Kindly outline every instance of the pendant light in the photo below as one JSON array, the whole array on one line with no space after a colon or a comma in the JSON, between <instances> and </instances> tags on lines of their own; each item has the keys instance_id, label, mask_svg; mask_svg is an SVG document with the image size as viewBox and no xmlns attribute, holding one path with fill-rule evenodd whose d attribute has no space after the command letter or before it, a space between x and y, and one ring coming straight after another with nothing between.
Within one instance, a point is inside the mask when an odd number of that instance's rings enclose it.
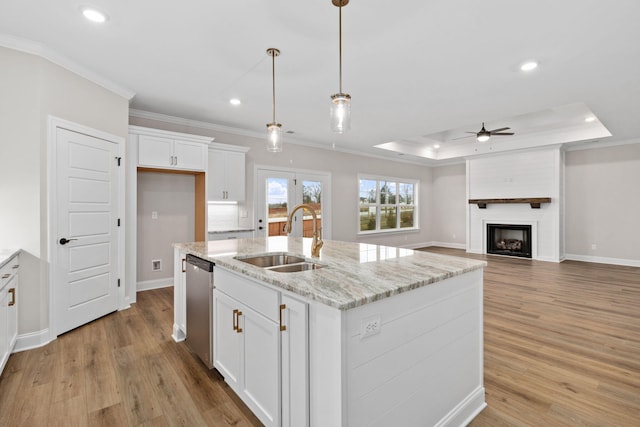
<instances>
[{"instance_id":1,"label":"pendant light","mask_svg":"<svg viewBox=\"0 0 640 427\"><path fill-rule=\"evenodd\" d=\"M272 59L272 79L273 101L272 105L273 117L273 122L266 124L268 137L267 142L267 151L274 152L281 152L283 148L282 135L282 125L276 122L275 91L275 57L280 55L280 51L275 48L267 48L267 53Z\"/></svg>"},{"instance_id":2,"label":"pendant light","mask_svg":"<svg viewBox=\"0 0 640 427\"><path fill-rule=\"evenodd\" d=\"M331 122L331 127L333 131L341 134L350 129L350 111L351 95L342 92L342 7L348 4L350 0L332 0L332 4L339 8L339 92L331 96L332 103L330 112Z\"/></svg>"}]
</instances>

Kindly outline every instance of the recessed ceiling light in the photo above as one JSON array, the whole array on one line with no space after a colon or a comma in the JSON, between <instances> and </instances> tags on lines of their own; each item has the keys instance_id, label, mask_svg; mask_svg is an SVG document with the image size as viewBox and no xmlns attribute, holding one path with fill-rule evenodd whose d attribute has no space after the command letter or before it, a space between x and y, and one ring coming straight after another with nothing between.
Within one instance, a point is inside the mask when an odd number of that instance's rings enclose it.
<instances>
[{"instance_id":1,"label":"recessed ceiling light","mask_svg":"<svg viewBox=\"0 0 640 427\"><path fill-rule=\"evenodd\" d=\"M436 149L439 149L440 147L440 145L439 144L435 144L433 147Z\"/></svg>"},{"instance_id":2,"label":"recessed ceiling light","mask_svg":"<svg viewBox=\"0 0 640 427\"><path fill-rule=\"evenodd\" d=\"M585 122L589 123L592 122L593 122L597 119L593 116L590 116L585 118Z\"/></svg>"},{"instance_id":3,"label":"recessed ceiling light","mask_svg":"<svg viewBox=\"0 0 640 427\"><path fill-rule=\"evenodd\" d=\"M93 22L98 23L103 23L108 20L108 16L103 12L91 7L84 7L80 9L85 18Z\"/></svg>"},{"instance_id":4,"label":"recessed ceiling light","mask_svg":"<svg viewBox=\"0 0 640 427\"><path fill-rule=\"evenodd\" d=\"M241 100L237 98L232 98L228 101L233 105L236 106L241 104Z\"/></svg>"},{"instance_id":5,"label":"recessed ceiling light","mask_svg":"<svg viewBox=\"0 0 640 427\"><path fill-rule=\"evenodd\" d=\"M526 72L527 71L531 71L537 68L539 64L535 61L528 61L524 63L520 66L520 68L521 70Z\"/></svg>"}]
</instances>

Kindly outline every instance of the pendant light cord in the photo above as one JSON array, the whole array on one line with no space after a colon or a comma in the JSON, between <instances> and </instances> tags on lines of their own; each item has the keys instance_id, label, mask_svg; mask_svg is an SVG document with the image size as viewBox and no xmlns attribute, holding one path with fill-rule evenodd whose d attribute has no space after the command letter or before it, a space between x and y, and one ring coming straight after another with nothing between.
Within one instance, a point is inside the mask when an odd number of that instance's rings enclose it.
<instances>
[{"instance_id":1,"label":"pendant light cord","mask_svg":"<svg viewBox=\"0 0 640 427\"><path fill-rule=\"evenodd\" d=\"M339 8L339 93L343 94L342 93L342 3L341 1Z\"/></svg>"},{"instance_id":2,"label":"pendant light cord","mask_svg":"<svg viewBox=\"0 0 640 427\"><path fill-rule=\"evenodd\" d=\"M273 123L276 123L276 102L275 81L275 52L273 51L271 52L272 62L272 84L273 98L272 96L273 101L272 105L273 113Z\"/></svg>"}]
</instances>

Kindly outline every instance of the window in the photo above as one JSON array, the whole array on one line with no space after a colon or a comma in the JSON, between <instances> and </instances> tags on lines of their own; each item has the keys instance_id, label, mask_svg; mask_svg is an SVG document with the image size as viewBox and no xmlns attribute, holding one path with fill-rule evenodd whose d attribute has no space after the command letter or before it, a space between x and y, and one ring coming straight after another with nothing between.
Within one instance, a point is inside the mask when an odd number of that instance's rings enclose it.
<instances>
[{"instance_id":1,"label":"window","mask_svg":"<svg viewBox=\"0 0 640 427\"><path fill-rule=\"evenodd\" d=\"M418 210L416 200L418 185L418 181L404 179L380 177L359 176L359 234L370 232L387 232L418 228Z\"/></svg>"}]
</instances>

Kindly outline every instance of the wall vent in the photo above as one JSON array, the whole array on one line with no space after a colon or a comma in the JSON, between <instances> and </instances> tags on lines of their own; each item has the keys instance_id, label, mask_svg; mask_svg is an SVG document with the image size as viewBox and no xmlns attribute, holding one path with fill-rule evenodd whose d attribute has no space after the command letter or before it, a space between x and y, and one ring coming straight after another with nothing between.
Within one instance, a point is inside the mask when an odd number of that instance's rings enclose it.
<instances>
[{"instance_id":1,"label":"wall vent","mask_svg":"<svg viewBox=\"0 0 640 427\"><path fill-rule=\"evenodd\" d=\"M152 271L161 271L162 269L161 264L161 260L152 260Z\"/></svg>"}]
</instances>

